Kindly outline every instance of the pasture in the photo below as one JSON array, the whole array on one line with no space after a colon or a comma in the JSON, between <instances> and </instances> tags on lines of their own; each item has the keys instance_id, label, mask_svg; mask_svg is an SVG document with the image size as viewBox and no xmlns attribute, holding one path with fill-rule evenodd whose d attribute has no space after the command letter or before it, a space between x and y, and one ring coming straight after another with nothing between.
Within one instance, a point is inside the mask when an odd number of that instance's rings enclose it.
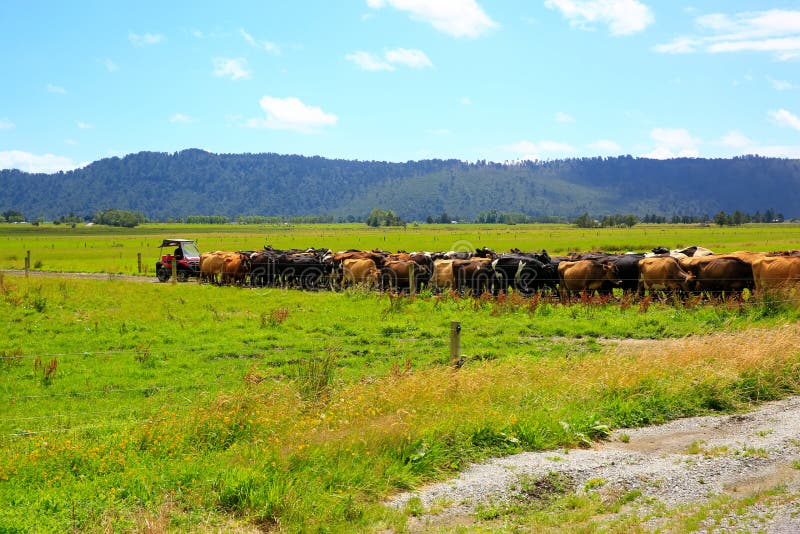
<instances>
[{"instance_id":1,"label":"pasture","mask_svg":"<svg viewBox=\"0 0 800 534\"><path fill-rule=\"evenodd\" d=\"M131 229L91 226L44 225L40 226L0 224L0 269L23 269L26 251L31 251L32 267L59 272L105 272L117 274L138 274L137 254L142 253L143 273L152 276L161 240L168 237L195 239L201 251L228 250L254 250L269 245L279 248L327 247L335 250L380 248L384 250L442 250L488 247L500 252L516 248L526 251L547 250L552 254L591 250L620 251L648 251L656 246L675 248L700 244L717 252L741 250L771 251L798 248L800 224L784 223L780 224L751 224L735 227L688 225L639 225L629 228L580 229L566 225L429 225L383 228L371 228L361 224L327 225L174 225L150 224Z\"/></svg>"},{"instance_id":2,"label":"pasture","mask_svg":"<svg viewBox=\"0 0 800 534\"><path fill-rule=\"evenodd\" d=\"M606 435L611 428L642 425L687 415L730 410L800 391L800 309L781 301L681 306L655 304L562 305L534 297L460 298L453 293L401 299L356 289L338 293L239 288L3 275L0 279L0 320L4 334L0 348L0 530L95 531L130 529L164 531L283 529L289 531L401 530L411 510L389 510L381 504L385 496L449 475L480 458L519 451L581 446ZM793 248L791 224L745 228L674 228L669 238L648 239L662 227L588 231L557 227L482 227L451 225L373 231L360 226L278 227L147 227L130 230L3 226L0 230L0 268L19 268L18 249L41 251L43 270L131 273L137 250L151 252L164 236L197 238L201 249L308 246L446 249L462 241L503 250L513 247L559 251L598 248L617 250L698 244L721 251L745 248L767 250ZM449 366L448 329L453 319L462 322L463 366Z\"/></svg>"}]
</instances>

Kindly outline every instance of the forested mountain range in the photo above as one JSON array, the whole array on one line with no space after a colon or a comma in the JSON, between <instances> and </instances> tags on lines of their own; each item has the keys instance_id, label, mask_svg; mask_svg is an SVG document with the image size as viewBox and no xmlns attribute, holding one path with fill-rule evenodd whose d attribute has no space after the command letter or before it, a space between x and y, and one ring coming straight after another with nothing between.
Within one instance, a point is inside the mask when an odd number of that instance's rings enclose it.
<instances>
[{"instance_id":1,"label":"forested mountain range","mask_svg":"<svg viewBox=\"0 0 800 534\"><path fill-rule=\"evenodd\" d=\"M14 170L0 170L0 210L19 210L30 220L41 217L49 220L69 214L88 215L110 208L138 211L149 218L160 220L184 218L191 215L265 216L331 215L338 219L351 218L364 219L374 207L392 210L404 219L421 221L444 212L468 221L489 209L538 216L576 216L586 212L595 215L619 213L672 215L677 214L699 215L738 210L746 212L771 208L787 217L800 217L800 160L746 156L729 159L688 158L656 160L626 156L607 158L586 158L512 164L484 162L468 163L456 160L428 160L397 163L346 160L275 154L214 154L193 148L174 153L145 152L100 160L78 170L48 174L32 174Z\"/></svg>"}]
</instances>

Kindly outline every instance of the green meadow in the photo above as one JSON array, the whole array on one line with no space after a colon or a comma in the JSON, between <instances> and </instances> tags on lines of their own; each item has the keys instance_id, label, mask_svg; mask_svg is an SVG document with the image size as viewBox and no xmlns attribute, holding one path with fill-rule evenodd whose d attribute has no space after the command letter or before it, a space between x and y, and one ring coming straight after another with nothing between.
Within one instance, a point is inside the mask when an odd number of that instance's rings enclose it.
<instances>
[{"instance_id":1,"label":"green meadow","mask_svg":"<svg viewBox=\"0 0 800 534\"><path fill-rule=\"evenodd\" d=\"M655 423L687 415L730 411L800 391L800 309L783 300L703 303L616 302L565 306L539 297L460 298L453 293L399 298L356 289L338 293L131 282L3 274L0 281L0 531L233 531L274 530L296 532L402 531L414 509L394 510L382 504L392 494L455 475L472 461L522 451L585 446L615 428ZM769 225L729 229L664 227L585 231L559 226L486 227L453 225L384 230L353 226L262 227L150 226L128 229L5 226L0 229L0 268L20 268L27 249L41 270L136 273L136 252L148 252L153 263L162 237L195 238L201 249L320 246L336 248L448 249L463 243L500 249L618 250L699 244L718 250L795 248L792 225ZM450 365L449 338L450 321L461 322L463 360L458 368Z\"/></svg>"},{"instance_id":2,"label":"green meadow","mask_svg":"<svg viewBox=\"0 0 800 534\"><path fill-rule=\"evenodd\" d=\"M741 250L767 251L800 248L800 223L751 224L734 227L691 225L637 225L631 228L580 229L567 225L478 225L472 224L430 225L384 228L370 228L363 224L309 225L171 225L149 224L130 229L93 226L43 225L39 226L0 224L0 269L22 269L28 250L31 254L31 267L60 272L106 272L118 274L139 274L137 256L141 253L144 274L152 275L161 240L168 237L195 239L201 251L226 250L254 250L269 245L279 248L327 247L335 250L380 248L384 250L447 250L486 246L500 252L515 248L527 251L546 249L552 254L592 250L619 251L648 251L657 246L673 248L701 245L718 252Z\"/></svg>"}]
</instances>

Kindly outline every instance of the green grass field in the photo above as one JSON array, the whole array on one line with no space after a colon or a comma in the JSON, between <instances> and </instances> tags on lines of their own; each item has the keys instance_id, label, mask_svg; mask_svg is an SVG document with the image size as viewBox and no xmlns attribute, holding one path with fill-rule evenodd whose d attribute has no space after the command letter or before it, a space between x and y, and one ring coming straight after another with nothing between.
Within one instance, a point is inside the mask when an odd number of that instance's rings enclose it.
<instances>
[{"instance_id":1,"label":"green grass field","mask_svg":"<svg viewBox=\"0 0 800 534\"><path fill-rule=\"evenodd\" d=\"M31 267L58 272L106 272L118 274L138 274L137 254L141 253L144 274L152 275L158 256L158 246L163 238L178 237L196 240L201 251L226 250L254 250L270 244L277 248L327 247L337 251L352 248L392 250L448 250L487 246L500 252L515 248L530 251L546 249L552 254L592 250L619 251L648 251L657 246L678 247L701 245L718 252L741 250L774 251L800 248L800 224L757 224L729 227L690 225L639 225L629 228L581 229L566 225L424 225L402 228L369 228L362 224L336 225L261 226L163 225L150 224L131 229L81 226L76 227L44 225L40 226L0 224L0 269L23 269L27 251L31 251Z\"/></svg>"},{"instance_id":2,"label":"green grass field","mask_svg":"<svg viewBox=\"0 0 800 534\"><path fill-rule=\"evenodd\" d=\"M780 397L800 391L800 310L783 302L681 306L658 304L561 305L534 298L471 299L448 295L398 299L356 289L339 294L241 288L3 275L0 279L0 448L0 531L247 531L255 528L328 532L402 529L409 511L388 510L381 502L393 493L447 477L476 459L519 451L578 446L603 437L610 428L642 425L691 414L736 410L752 402ZM644 244L644 239L661 228L603 231L600 237L565 227L462 227L451 226L400 230L376 231L354 226L282 228L216 227L148 227L119 232L105 228L1 227L3 267L20 267L8 258L18 245L48 252L41 269L133 272L109 267L139 250L151 251L166 236L197 238L202 249L306 246L407 248L447 248L461 240L496 248L621 249L697 243L722 250L795 248L786 225L708 231ZM457 370L449 365L449 326L460 320L465 363ZM540 246L514 242L514 231ZM544 234L559 234L549 246Z\"/></svg>"}]
</instances>

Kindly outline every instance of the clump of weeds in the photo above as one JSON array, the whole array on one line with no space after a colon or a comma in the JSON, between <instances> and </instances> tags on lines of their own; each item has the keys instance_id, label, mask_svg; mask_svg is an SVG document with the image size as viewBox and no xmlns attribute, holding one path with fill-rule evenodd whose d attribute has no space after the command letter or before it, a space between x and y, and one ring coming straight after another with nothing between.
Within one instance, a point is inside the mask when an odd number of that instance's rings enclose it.
<instances>
[{"instance_id":1,"label":"clump of weeds","mask_svg":"<svg viewBox=\"0 0 800 534\"><path fill-rule=\"evenodd\" d=\"M333 380L337 357L334 351L329 350L324 352L321 356L307 360L300 364L298 371L298 386L301 396L307 401L316 403L324 400Z\"/></svg>"},{"instance_id":2,"label":"clump of weeds","mask_svg":"<svg viewBox=\"0 0 800 534\"><path fill-rule=\"evenodd\" d=\"M152 353L149 345L141 345L138 349L134 356L135 360L139 363L145 368L151 369L156 367L156 357Z\"/></svg>"},{"instance_id":3,"label":"clump of weeds","mask_svg":"<svg viewBox=\"0 0 800 534\"><path fill-rule=\"evenodd\" d=\"M262 328L279 326L284 323L289 316L290 312L286 307L281 307L273 310L268 314L262 313L260 317L261 321L261 326Z\"/></svg>"},{"instance_id":4,"label":"clump of weeds","mask_svg":"<svg viewBox=\"0 0 800 534\"><path fill-rule=\"evenodd\" d=\"M41 381L43 385L48 385L52 384L58 365L58 361L55 357L48 363L42 361L40 357L37 356L34 360L34 374L41 374Z\"/></svg>"},{"instance_id":5,"label":"clump of weeds","mask_svg":"<svg viewBox=\"0 0 800 534\"><path fill-rule=\"evenodd\" d=\"M17 366L21 364L23 359L22 351L19 347L15 349L7 350L0 351L0 362L3 368L9 368Z\"/></svg>"}]
</instances>

